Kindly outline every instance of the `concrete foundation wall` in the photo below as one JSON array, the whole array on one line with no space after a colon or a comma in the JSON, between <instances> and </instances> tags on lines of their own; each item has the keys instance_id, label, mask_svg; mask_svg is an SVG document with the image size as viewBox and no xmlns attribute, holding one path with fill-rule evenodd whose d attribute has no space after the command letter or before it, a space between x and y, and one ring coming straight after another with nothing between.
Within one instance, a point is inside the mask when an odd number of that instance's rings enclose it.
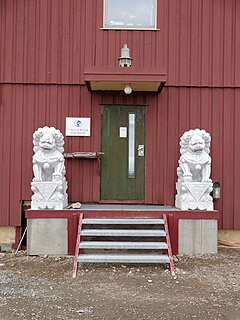
<instances>
[{"instance_id":1,"label":"concrete foundation wall","mask_svg":"<svg viewBox=\"0 0 240 320\"><path fill-rule=\"evenodd\" d=\"M218 236L217 225L217 220L208 220L181 219L179 222L179 239L178 237L179 245L179 249L178 254L196 254L213 253L217 253L217 240Z\"/></svg>"},{"instance_id":2,"label":"concrete foundation wall","mask_svg":"<svg viewBox=\"0 0 240 320\"><path fill-rule=\"evenodd\" d=\"M27 222L28 229L27 238L27 251L28 255L68 255L68 236L67 219L55 218L57 219L51 218L48 219L42 218L40 219L28 219Z\"/></svg>"}]
</instances>

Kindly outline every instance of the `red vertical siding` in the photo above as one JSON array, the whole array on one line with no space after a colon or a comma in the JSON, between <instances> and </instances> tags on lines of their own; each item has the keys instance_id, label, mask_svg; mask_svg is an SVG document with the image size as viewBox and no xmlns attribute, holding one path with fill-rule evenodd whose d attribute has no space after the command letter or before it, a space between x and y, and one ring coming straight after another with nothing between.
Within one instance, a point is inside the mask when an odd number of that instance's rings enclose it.
<instances>
[{"instance_id":1,"label":"red vertical siding","mask_svg":"<svg viewBox=\"0 0 240 320\"><path fill-rule=\"evenodd\" d=\"M240 171L239 167L240 151L239 141L240 133L240 112L239 108L240 104L240 95L239 93L234 96L234 119L233 117L234 134L232 144L233 144L234 162L233 169L234 173L233 184L233 192L231 196L231 197L233 204L230 209L231 214L229 215L233 217L233 225L236 229L240 229L240 219L239 215L240 201L239 193ZM225 214L226 216L226 212L224 212ZM231 179L231 177L228 178Z\"/></svg>"},{"instance_id":2,"label":"red vertical siding","mask_svg":"<svg viewBox=\"0 0 240 320\"><path fill-rule=\"evenodd\" d=\"M240 17L240 5L238 0L168 0L158 0L158 31L133 31L105 30L101 29L102 25L103 5L101 0L15 0L2 0L0 4L1 41L0 54L1 69L0 78L2 82L37 83L83 83L83 76L84 66L116 66L122 44L128 43L135 66L146 66L167 67L168 85L195 86L240 86L240 77L238 72L240 61L240 42L238 34Z\"/></svg>"},{"instance_id":3,"label":"red vertical siding","mask_svg":"<svg viewBox=\"0 0 240 320\"><path fill-rule=\"evenodd\" d=\"M21 219L19 208L19 200L29 200L31 196L30 183L32 176L32 133L40 126L49 125L57 127L64 133L66 116L86 116L92 119L92 133L90 138L65 137L66 151L100 151L101 143L101 121L100 104L135 104L146 105L146 202L153 203L174 204L177 161L179 157L179 139L184 131L198 127L206 129L212 135L212 146L211 153L213 161L212 174L213 180L221 183L222 198L215 204L222 214L220 228L240 228L238 184L240 178L239 159L240 71L240 37L238 33L240 26L240 2L236 0L158 0L158 31L138 31L102 30L103 1L96 0L0 0L0 140L3 152L0 153L0 172L1 176L0 191L0 225L20 225ZM116 66L121 48L125 42L130 47L134 66L144 66L163 67L167 69L168 81L161 94L133 93L129 96L119 93L89 93L83 80L85 66ZM67 160L67 177L69 184L69 195L71 201L99 201L99 191L100 183L99 166L97 160Z\"/></svg>"},{"instance_id":4,"label":"red vertical siding","mask_svg":"<svg viewBox=\"0 0 240 320\"><path fill-rule=\"evenodd\" d=\"M211 133L212 141L211 151L212 161L212 175L213 181L219 181L221 185L222 199L215 203L215 207L219 209L223 216L220 222L220 226L228 229L240 227L240 220L237 214L238 201L237 192L237 185L239 180L240 170L238 166L239 152L238 142L239 138L239 130L238 123L240 111L239 107L240 89L200 88L165 88L158 98L154 95L146 95L147 113L146 153L147 159L147 173L146 171L147 188L146 201L152 203L157 203L174 204L176 175L177 162L179 158L179 139L183 132L192 128L203 128Z\"/></svg>"},{"instance_id":5,"label":"red vertical siding","mask_svg":"<svg viewBox=\"0 0 240 320\"><path fill-rule=\"evenodd\" d=\"M1 85L1 105L0 109L1 127L1 134L0 141L2 149L0 159L1 182L0 186L1 200L1 211L0 220L3 225L15 225L15 217L19 216L20 212L21 189L21 185L22 149L21 151L22 143L22 111L21 106L22 98L22 90L18 87L13 93L11 86L7 86L4 91ZM17 104L20 106L16 112L12 106L15 106Z\"/></svg>"},{"instance_id":6,"label":"red vertical siding","mask_svg":"<svg viewBox=\"0 0 240 320\"><path fill-rule=\"evenodd\" d=\"M240 89L182 88L165 88L161 94L140 94L134 93L129 97L123 94L90 94L85 87L74 86L38 85L1 85L1 106L0 110L1 128L1 143L3 150L0 157L1 183L1 201L4 214L0 214L0 224L20 224L19 207L19 200L29 200L31 195L30 184L32 177L32 134L36 128L46 125L55 126L65 132L65 116L86 116L92 118L92 134L90 138L66 137L66 152L81 151L100 151L101 117L99 104L104 103L131 104L147 105L146 112L146 202L151 203L162 203L174 205L176 174L177 163L179 156L179 139L183 132L191 128L199 127L208 130L212 137L211 155L213 164L212 169L212 180L221 182L222 198L216 205L224 213L220 224L225 228L240 228L240 222L238 211L238 182L240 175L238 142L240 134L238 123L240 111ZM99 166L96 160L76 160L66 160L70 200L75 201L99 201Z\"/></svg>"},{"instance_id":7,"label":"red vertical siding","mask_svg":"<svg viewBox=\"0 0 240 320\"><path fill-rule=\"evenodd\" d=\"M1 85L1 106L0 110L1 128L1 135L0 140L3 152L1 152L0 161L1 182L0 187L0 201L2 207L0 217L0 225L20 225L19 204L19 200L29 200L31 196L30 183L32 179L32 134L37 128L45 125L54 126L65 132L65 118L68 116L77 116L90 117L92 120L92 133L91 138L85 137L80 138L78 137L65 138L65 152L84 151L100 151L100 112L99 101L95 99L95 104L91 104L91 96L85 87L73 86L69 86L23 85ZM69 187L70 201L99 201L99 166L97 160L66 160L67 172L67 179L69 182Z\"/></svg>"}]
</instances>

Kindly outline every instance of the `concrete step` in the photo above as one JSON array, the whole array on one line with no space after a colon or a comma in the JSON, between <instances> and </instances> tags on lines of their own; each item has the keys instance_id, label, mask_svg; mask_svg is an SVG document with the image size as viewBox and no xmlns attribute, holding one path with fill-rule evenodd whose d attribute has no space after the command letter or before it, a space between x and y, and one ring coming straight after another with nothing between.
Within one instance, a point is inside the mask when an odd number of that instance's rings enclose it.
<instances>
[{"instance_id":1,"label":"concrete step","mask_svg":"<svg viewBox=\"0 0 240 320\"><path fill-rule=\"evenodd\" d=\"M113 236L120 237L118 236L130 237L134 236L138 237L165 237L167 233L163 230L135 230L121 229L123 230L116 229L118 230L110 229L83 229L81 232L81 236Z\"/></svg>"},{"instance_id":2,"label":"concrete step","mask_svg":"<svg viewBox=\"0 0 240 320\"><path fill-rule=\"evenodd\" d=\"M168 255L152 254L145 255L143 254L111 254L113 255L107 254L83 254L78 257L78 262L104 263L169 263L170 261Z\"/></svg>"},{"instance_id":3,"label":"concrete step","mask_svg":"<svg viewBox=\"0 0 240 320\"><path fill-rule=\"evenodd\" d=\"M168 249L167 243L163 242L132 242L102 241L84 241L80 243L79 248L86 249Z\"/></svg>"},{"instance_id":4,"label":"concrete step","mask_svg":"<svg viewBox=\"0 0 240 320\"><path fill-rule=\"evenodd\" d=\"M151 224L156 225L154 224L160 225L158 224L162 225L164 224L164 220L163 219L139 218L114 218L110 219L104 218L90 218L92 219L87 218L85 219L83 219L82 222L84 224L96 224L100 225L103 224L107 225L107 224L111 225L124 224L131 224L138 225L142 224L147 225Z\"/></svg>"}]
</instances>

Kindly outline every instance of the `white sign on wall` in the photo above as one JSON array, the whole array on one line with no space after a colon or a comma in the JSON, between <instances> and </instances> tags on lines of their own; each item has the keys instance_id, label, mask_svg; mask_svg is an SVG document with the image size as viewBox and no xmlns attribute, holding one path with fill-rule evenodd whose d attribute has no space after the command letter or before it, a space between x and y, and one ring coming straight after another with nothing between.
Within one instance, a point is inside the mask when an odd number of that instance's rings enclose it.
<instances>
[{"instance_id":1,"label":"white sign on wall","mask_svg":"<svg viewBox=\"0 0 240 320\"><path fill-rule=\"evenodd\" d=\"M119 134L120 138L127 138L127 127L120 127L119 130Z\"/></svg>"},{"instance_id":2,"label":"white sign on wall","mask_svg":"<svg viewBox=\"0 0 240 320\"><path fill-rule=\"evenodd\" d=\"M67 117L66 118L66 131L65 135L68 136L90 136L90 125L91 119L89 118L68 117Z\"/></svg>"}]
</instances>

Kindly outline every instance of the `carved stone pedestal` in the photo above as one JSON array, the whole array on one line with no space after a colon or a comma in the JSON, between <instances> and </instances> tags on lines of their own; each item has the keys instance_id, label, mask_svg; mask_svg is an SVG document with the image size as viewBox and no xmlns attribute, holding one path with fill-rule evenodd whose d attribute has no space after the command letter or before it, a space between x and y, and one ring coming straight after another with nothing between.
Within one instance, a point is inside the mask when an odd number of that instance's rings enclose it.
<instances>
[{"instance_id":1,"label":"carved stone pedestal","mask_svg":"<svg viewBox=\"0 0 240 320\"><path fill-rule=\"evenodd\" d=\"M31 189L33 192L31 204L31 209L37 210L40 209L51 209L60 210L64 208L68 205L68 197L66 192L67 188L67 182L64 180L60 180L58 181L53 181L35 182L31 182Z\"/></svg>"},{"instance_id":2,"label":"carved stone pedestal","mask_svg":"<svg viewBox=\"0 0 240 320\"><path fill-rule=\"evenodd\" d=\"M176 184L177 194L175 200L175 207L180 209L183 210L213 210L213 200L210 194L211 193L213 184L210 182L177 182Z\"/></svg>"}]
</instances>

